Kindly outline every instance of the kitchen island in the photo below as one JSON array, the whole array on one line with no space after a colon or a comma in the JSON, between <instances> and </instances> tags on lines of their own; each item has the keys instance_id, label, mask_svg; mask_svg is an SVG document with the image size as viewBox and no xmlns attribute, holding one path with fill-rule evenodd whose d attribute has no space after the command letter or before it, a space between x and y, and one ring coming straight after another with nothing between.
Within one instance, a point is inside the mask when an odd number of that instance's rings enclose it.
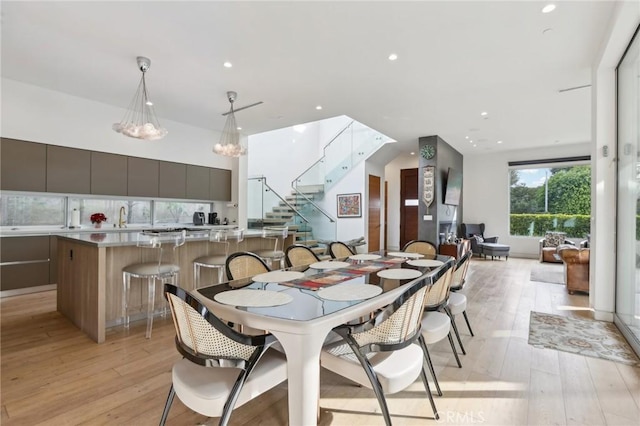
<instances>
[{"instance_id":1,"label":"kitchen island","mask_svg":"<svg viewBox=\"0 0 640 426\"><path fill-rule=\"evenodd\" d=\"M121 232L69 233L57 235L57 309L97 343L105 342L106 329L122 323L122 309L123 291L122 270L125 266L135 263L157 261L157 252L137 247L137 235L139 231ZM178 284L187 290L194 290L193 259L208 254L224 254L222 245L209 243L207 230L188 231L184 245L176 249L174 262L181 267ZM230 242L229 253L273 248L273 241L262 238L262 230L247 230L245 234L245 240L240 243ZM133 320L144 318L146 314L147 286L139 280L132 280L130 303L132 307L140 306L140 312L131 314ZM201 274L201 281L209 285L216 283L216 274L204 267ZM291 234L284 240L284 248L292 244L295 235ZM161 291L156 294L156 308L162 307Z\"/></svg>"}]
</instances>

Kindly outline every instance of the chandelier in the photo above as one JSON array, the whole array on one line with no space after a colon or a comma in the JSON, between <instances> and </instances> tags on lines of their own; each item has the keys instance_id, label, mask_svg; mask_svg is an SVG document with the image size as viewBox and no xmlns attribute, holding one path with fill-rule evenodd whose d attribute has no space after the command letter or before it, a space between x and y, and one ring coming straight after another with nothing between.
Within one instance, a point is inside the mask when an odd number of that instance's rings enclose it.
<instances>
[{"instance_id":1,"label":"chandelier","mask_svg":"<svg viewBox=\"0 0 640 426\"><path fill-rule=\"evenodd\" d=\"M233 105L237 97L237 93L230 90L227 94L228 101L230 102L230 111L224 114L227 118L221 136L220 142L214 145L213 150L214 153L231 157L239 157L247 153L247 149L240 142L240 136L237 125Z\"/></svg>"},{"instance_id":2,"label":"chandelier","mask_svg":"<svg viewBox=\"0 0 640 426\"><path fill-rule=\"evenodd\" d=\"M161 139L167 135L168 131L160 125L153 108L153 104L149 98L145 78L145 74L150 66L150 59L139 56L137 60L138 67L142 73L141 79L135 94L122 120L118 123L113 124L112 128L117 132L133 138L148 140L156 140Z\"/></svg>"}]
</instances>

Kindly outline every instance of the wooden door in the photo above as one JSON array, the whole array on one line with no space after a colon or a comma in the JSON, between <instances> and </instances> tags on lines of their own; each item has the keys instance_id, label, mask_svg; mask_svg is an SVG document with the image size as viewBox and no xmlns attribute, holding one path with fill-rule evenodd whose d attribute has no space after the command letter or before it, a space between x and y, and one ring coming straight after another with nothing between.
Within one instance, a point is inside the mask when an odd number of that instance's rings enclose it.
<instances>
[{"instance_id":1,"label":"wooden door","mask_svg":"<svg viewBox=\"0 0 640 426\"><path fill-rule=\"evenodd\" d=\"M369 191L368 208L368 251L371 252L380 250L381 213L381 180L379 176L369 175L368 180Z\"/></svg>"},{"instance_id":2,"label":"wooden door","mask_svg":"<svg viewBox=\"0 0 640 426\"><path fill-rule=\"evenodd\" d=\"M401 170L400 194L400 250L408 242L418 238L418 218L419 214L418 199L418 168Z\"/></svg>"}]
</instances>

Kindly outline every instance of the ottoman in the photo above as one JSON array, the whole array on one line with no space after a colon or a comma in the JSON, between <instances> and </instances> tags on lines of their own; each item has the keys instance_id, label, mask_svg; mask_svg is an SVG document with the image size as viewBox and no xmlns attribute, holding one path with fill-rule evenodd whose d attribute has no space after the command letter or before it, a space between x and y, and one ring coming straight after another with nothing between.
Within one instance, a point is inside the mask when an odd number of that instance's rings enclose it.
<instances>
[{"instance_id":1,"label":"ottoman","mask_svg":"<svg viewBox=\"0 0 640 426\"><path fill-rule=\"evenodd\" d=\"M484 255L485 258L490 255L493 261L495 256L499 258L503 256L508 260L509 253L510 247L509 245L494 243L479 243L479 247L481 251L481 255Z\"/></svg>"}]
</instances>

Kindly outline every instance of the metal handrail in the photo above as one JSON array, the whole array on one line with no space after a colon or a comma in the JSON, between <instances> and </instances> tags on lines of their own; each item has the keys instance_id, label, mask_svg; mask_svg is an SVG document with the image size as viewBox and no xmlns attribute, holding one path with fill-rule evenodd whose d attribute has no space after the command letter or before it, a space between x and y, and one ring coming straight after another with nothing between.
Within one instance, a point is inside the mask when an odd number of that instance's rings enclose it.
<instances>
[{"instance_id":1,"label":"metal handrail","mask_svg":"<svg viewBox=\"0 0 640 426\"><path fill-rule=\"evenodd\" d=\"M293 206L287 201L280 196L274 189L269 186L267 182L267 178L264 176L259 177L250 178L247 180L258 180L262 182L267 188L283 202L299 216L301 217L303 221L307 224L309 224L309 220L303 215Z\"/></svg>"},{"instance_id":2,"label":"metal handrail","mask_svg":"<svg viewBox=\"0 0 640 426\"><path fill-rule=\"evenodd\" d=\"M315 203L303 193L301 192L296 188L292 185L292 188L295 192L297 197L299 195L303 197L307 202L311 204L321 213L332 223L336 222L336 219L334 218L327 212Z\"/></svg>"}]
</instances>

